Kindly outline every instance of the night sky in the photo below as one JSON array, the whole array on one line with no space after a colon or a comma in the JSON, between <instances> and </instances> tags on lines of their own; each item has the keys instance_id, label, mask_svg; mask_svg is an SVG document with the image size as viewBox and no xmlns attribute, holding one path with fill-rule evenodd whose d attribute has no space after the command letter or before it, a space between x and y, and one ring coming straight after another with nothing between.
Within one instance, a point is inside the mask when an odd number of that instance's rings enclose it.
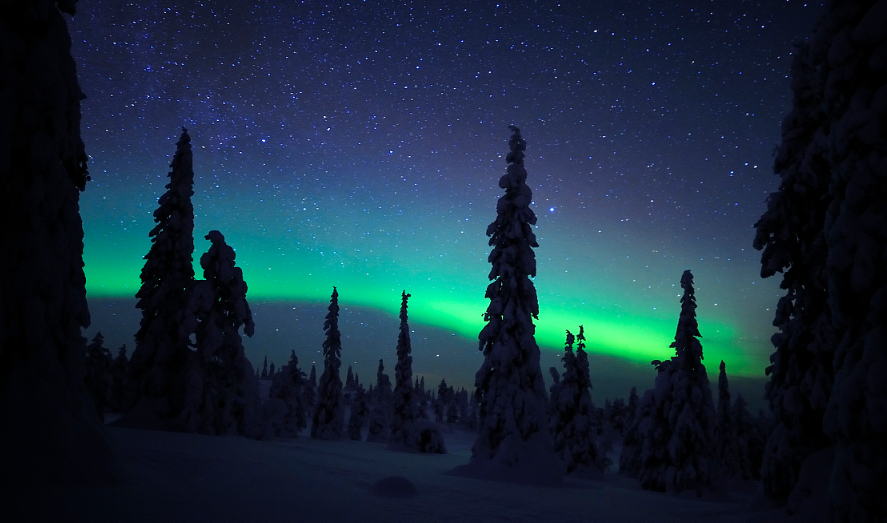
<instances>
[{"instance_id":1,"label":"night sky","mask_svg":"<svg viewBox=\"0 0 887 523\"><path fill-rule=\"evenodd\" d=\"M723 358L731 375L762 378L771 351L773 308L780 294L777 279L760 280L759 253L752 248L753 227L779 180L772 172L772 152L780 140L780 122L791 106L789 71L792 42L809 34L822 7L801 2L607 1L494 3L480 2L149 2L122 6L116 1L81 0L70 26L84 100L82 127L93 179L81 197L88 295L94 323L86 335L102 330L112 351L125 342L131 351L139 317L134 298L156 208L182 126L189 128L194 148L195 263L210 244L202 236L216 228L236 250L256 320L256 335L244 343L254 364L266 355L281 364L294 348L304 368L320 359L323 317L334 284L340 293L343 360L371 382L379 357L393 373L401 289L409 292L415 373L468 387L483 357L476 351L489 269L486 227L494 218L511 124L519 126L528 145L525 164L537 214L539 319L536 332L545 367L556 363L567 330L584 326L594 357L592 375L600 395L625 395L630 385L652 386L650 360L669 358L680 307L680 275L690 268L695 276L702 343L711 380Z\"/></svg>"}]
</instances>

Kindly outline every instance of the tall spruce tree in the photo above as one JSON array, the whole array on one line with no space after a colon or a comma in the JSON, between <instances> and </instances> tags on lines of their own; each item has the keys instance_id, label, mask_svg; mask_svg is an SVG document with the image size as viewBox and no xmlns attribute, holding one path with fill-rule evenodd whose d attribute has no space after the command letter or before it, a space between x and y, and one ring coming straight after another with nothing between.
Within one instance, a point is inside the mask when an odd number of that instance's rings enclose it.
<instances>
[{"instance_id":1,"label":"tall spruce tree","mask_svg":"<svg viewBox=\"0 0 887 523\"><path fill-rule=\"evenodd\" d=\"M533 228L537 218L531 208L532 192L526 182L527 173L524 167L526 144L516 126L509 126L513 133L509 142L510 151L506 157L507 171L499 180L499 187L506 191L497 203L497 219L486 228L491 250L489 260L492 266L485 296L491 301L484 315L485 325L479 335L479 349L485 358L475 377L476 394L480 405L480 420L478 437L473 446L470 464L457 469L457 473L506 479L518 476L535 482L553 484L562 481L565 470L551 448L551 439L547 426L547 397L540 364L540 351L535 339L534 319L538 318L538 301L532 278L536 276L536 260L533 248L538 247Z\"/></svg>"},{"instance_id":2,"label":"tall spruce tree","mask_svg":"<svg viewBox=\"0 0 887 523\"><path fill-rule=\"evenodd\" d=\"M706 370L702 363L703 353L695 310L696 304L692 273L688 270L682 274L681 283L684 293L681 299L681 312L674 341L671 346L677 354L666 362L654 362L660 369L654 391L654 413L643 439L643 465L638 477L645 489L679 493L686 490L693 490L699 495L705 490L716 490L720 488L720 474L715 444L715 431L716 415Z\"/></svg>"},{"instance_id":3,"label":"tall spruce tree","mask_svg":"<svg viewBox=\"0 0 887 523\"><path fill-rule=\"evenodd\" d=\"M344 404L342 392L342 384L339 374L341 363L341 339L338 327L338 292L334 286L331 298L328 313L325 320L324 327L326 338L323 344L324 369L318 384L318 396L312 420L311 437L316 439L337 440L342 438L344 426Z\"/></svg>"},{"instance_id":4,"label":"tall spruce tree","mask_svg":"<svg viewBox=\"0 0 887 523\"><path fill-rule=\"evenodd\" d=\"M822 54L807 57L825 83L825 110L828 123L829 197L823 230L829 255L825 267L832 330L836 341L834 360L835 379L823 420L824 433L836 442L834 463L829 486L829 516L835 521L887 521L887 349L887 122L887 6L884 2L833 0L829 5L826 17L814 33L810 44Z\"/></svg>"},{"instance_id":5,"label":"tall spruce tree","mask_svg":"<svg viewBox=\"0 0 887 523\"><path fill-rule=\"evenodd\" d=\"M398 445L413 449L417 440L415 423L418 418L418 403L412 381L412 361L407 309L410 295L403 291L399 317L400 323L396 349L397 361L395 368L395 384L392 401L391 435L390 442L394 445Z\"/></svg>"},{"instance_id":6,"label":"tall spruce tree","mask_svg":"<svg viewBox=\"0 0 887 523\"><path fill-rule=\"evenodd\" d=\"M0 184L3 197L0 214L3 231L0 235L0 459L4 477L18 485L42 485L62 481L107 480L115 475L112 454L100 422L88 406L84 381L86 342L80 331L90 324L83 268L83 231L78 199L88 180L87 156L80 132L82 92L78 83L75 60L71 57L71 39L63 13L74 14L75 1L13 0L0 4L0 76L3 88L0 124Z\"/></svg>"},{"instance_id":7,"label":"tall spruce tree","mask_svg":"<svg viewBox=\"0 0 887 523\"><path fill-rule=\"evenodd\" d=\"M188 305L180 329L180 337L188 338L193 331L196 335L196 351L189 360L186 376L185 399L181 415L182 426L185 431L212 434L246 434L246 421L257 407L258 390L253 391L248 383L253 381L253 369L245 357L240 330L241 325L247 337L254 334L254 324L246 296L248 288L240 268L235 266L235 253L219 231L213 230L204 237L212 243L209 250L201 256L200 263L204 271L204 279L193 283Z\"/></svg>"},{"instance_id":8,"label":"tall spruce tree","mask_svg":"<svg viewBox=\"0 0 887 523\"><path fill-rule=\"evenodd\" d=\"M830 180L827 133L828 124L825 108L825 79L817 69L818 63L827 61L823 49L814 49L809 42L797 43L791 68L794 107L782 123L782 142L776 152L774 171L781 179L779 190L768 197L766 211L755 225L754 247L761 251L761 276L766 278L783 272L780 287L786 291L778 302L773 323L780 331L771 338L775 348L766 371L769 378L765 394L777 424L768 439L762 470L764 491L770 498L783 499L795 488L801 465L808 455L830 443L821 426L834 378L832 349L836 342L831 326L831 311L827 301L827 285L824 271L828 252L823 226L828 205Z\"/></svg>"},{"instance_id":9,"label":"tall spruce tree","mask_svg":"<svg viewBox=\"0 0 887 523\"><path fill-rule=\"evenodd\" d=\"M836 442L835 456L829 489L830 518L836 521L870 521L887 519L887 429L882 372L887 366L887 338L883 330L887 320L887 265L885 261L887 192L883 180L885 154L884 95L886 82L884 54L887 10L875 0L831 0L809 39L798 45L792 61L793 106L783 125L774 171L781 179L778 191L768 197L767 210L756 225L755 247L762 250L762 276L783 272L781 287L787 291L777 307L775 344L767 393L776 424L768 439L762 470L765 491L773 497L784 497L794 489L793 498L810 496L809 491L796 489L802 462L815 452Z\"/></svg>"},{"instance_id":10,"label":"tall spruce tree","mask_svg":"<svg viewBox=\"0 0 887 523\"><path fill-rule=\"evenodd\" d=\"M131 389L125 410L132 411L140 401L144 404L130 417L124 419L124 424L147 425L156 428L178 428L178 420L184 406L186 371L191 353L188 336L181 333L183 314L189 300L189 293L194 281L192 261L194 246L192 238L194 215L191 199L193 192L193 177L191 142L187 130L183 128L168 176L170 180L154 214L155 227L150 231L151 243L141 274L142 285L136 295L138 308L142 310L140 327L135 336L136 346L130 360L130 380ZM155 420L143 419L147 416L155 416Z\"/></svg>"}]
</instances>

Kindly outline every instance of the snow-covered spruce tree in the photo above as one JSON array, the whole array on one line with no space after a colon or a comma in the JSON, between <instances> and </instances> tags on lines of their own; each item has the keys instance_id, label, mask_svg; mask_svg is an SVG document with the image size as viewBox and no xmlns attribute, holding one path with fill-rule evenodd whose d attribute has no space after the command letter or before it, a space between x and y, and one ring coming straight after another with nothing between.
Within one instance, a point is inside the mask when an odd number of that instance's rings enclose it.
<instances>
[{"instance_id":1,"label":"snow-covered spruce tree","mask_svg":"<svg viewBox=\"0 0 887 523\"><path fill-rule=\"evenodd\" d=\"M186 387L180 424L185 431L212 434L246 434L247 421L258 406L258 392L248 384L255 381L253 368L246 358L239 329L243 326L245 335L252 336L254 332L254 321L246 298L247 286L240 268L235 266L235 251L226 243L223 235L214 229L204 237L212 243L209 250L201 256L200 263L204 271L204 279L194 283L180 329L180 337L188 338L193 331L196 336L196 352L190 357L186 373Z\"/></svg>"},{"instance_id":2,"label":"snow-covered spruce tree","mask_svg":"<svg viewBox=\"0 0 887 523\"><path fill-rule=\"evenodd\" d=\"M717 418L715 432L716 438L715 442L721 470L724 477L733 477L740 474L738 440L732 412L731 398L725 363L721 360L719 369Z\"/></svg>"},{"instance_id":3,"label":"snow-covered spruce tree","mask_svg":"<svg viewBox=\"0 0 887 523\"><path fill-rule=\"evenodd\" d=\"M113 383L113 361L110 351L103 346L103 337L101 332L97 332L92 341L87 347L86 356L86 375L84 379L88 391L100 420L104 418L104 414L112 410L112 404L111 391Z\"/></svg>"},{"instance_id":4,"label":"snow-covered spruce tree","mask_svg":"<svg viewBox=\"0 0 887 523\"><path fill-rule=\"evenodd\" d=\"M269 398L279 398L286 404L286 412L283 417L280 436L287 437L296 437L307 425L308 410L303 392L305 376L298 366L298 359L292 350L290 360L274 377L269 392Z\"/></svg>"},{"instance_id":5,"label":"snow-covered spruce tree","mask_svg":"<svg viewBox=\"0 0 887 523\"><path fill-rule=\"evenodd\" d=\"M565 353L562 359L564 371L556 391L552 395L549 402L551 413L550 428L556 454L563 460L569 473L595 468L602 470L607 466L595 444L595 432L593 428L594 406L591 400L589 371L587 357L583 349L584 363L573 352L574 337L570 331L566 331Z\"/></svg>"},{"instance_id":6,"label":"snow-covered spruce tree","mask_svg":"<svg viewBox=\"0 0 887 523\"><path fill-rule=\"evenodd\" d=\"M499 187L506 191L497 203L497 219L486 228L491 250L489 260L492 266L485 296L491 301L484 315L486 324L479 335L479 348L485 358L475 377L476 394L480 405L480 420L478 436L473 446L469 464L456 468L456 473L474 476L529 481L544 484L556 484L562 481L566 469L552 450L548 428L547 397L540 364L540 351L536 343L534 321L539 312L536 292L532 279L536 274L536 260L533 248L538 246L532 227L537 221L531 208L532 192L526 182L527 173L524 167L526 144L517 127L511 126L510 151L506 157L507 171L499 180Z\"/></svg>"},{"instance_id":7,"label":"snow-covered spruce tree","mask_svg":"<svg viewBox=\"0 0 887 523\"><path fill-rule=\"evenodd\" d=\"M737 394L731 412L734 427L736 431L737 449L737 460L741 477L745 480L759 480L762 459L766 443L766 434L748 411L746 402L741 394Z\"/></svg>"},{"instance_id":8,"label":"snow-covered spruce tree","mask_svg":"<svg viewBox=\"0 0 887 523\"><path fill-rule=\"evenodd\" d=\"M170 179L154 213L155 227L150 231L151 245L141 272L141 286L136 295L138 308L142 310L140 327L135 336L136 346L130 360L130 385L124 417L120 424L154 428L177 429L184 404L187 369L191 352L187 335L182 336L181 327L194 279L192 263L193 249L193 176L191 142L187 130L183 128L168 175Z\"/></svg>"},{"instance_id":9,"label":"snow-covered spruce tree","mask_svg":"<svg viewBox=\"0 0 887 523\"><path fill-rule=\"evenodd\" d=\"M392 404L392 391L389 377L384 372L383 360L380 358L377 373L377 381L375 389L371 391L372 406L368 423L368 428L367 441L372 442L387 442L390 435L390 428Z\"/></svg>"},{"instance_id":10,"label":"snow-covered spruce tree","mask_svg":"<svg viewBox=\"0 0 887 523\"><path fill-rule=\"evenodd\" d=\"M831 311L827 302L826 261L829 255L823 228L830 197L828 117L825 111L825 78L817 68L827 62L827 47L809 42L797 43L791 68L793 97L793 108L782 124L782 142L776 152L774 171L781 179L779 189L768 197L766 211L755 225L754 247L763 251L761 261L761 277L769 277L783 272L780 286L786 293L778 302L773 323L780 331L771 338L775 348L766 371L769 376L765 395L777 423L769 436L762 466L763 492L772 499L785 499L796 485L801 465L807 456L831 443L823 431L822 422L834 379L833 349L837 341L831 326Z\"/></svg>"},{"instance_id":11,"label":"snow-covered spruce tree","mask_svg":"<svg viewBox=\"0 0 887 523\"><path fill-rule=\"evenodd\" d=\"M655 388L645 392L643 397L637 400L636 388L632 387L637 402L635 412L635 416L631 417L625 431L622 450L620 454L619 473L631 477L638 477L643 466L644 438L651 425L654 411L658 412L654 399ZM657 368L661 371L661 367Z\"/></svg>"},{"instance_id":12,"label":"snow-covered spruce tree","mask_svg":"<svg viewBox=\"0 0 887 523\"><path fill-rule=\"evenodd\" d=\"M395 387L393 392L389 447L396 449L405 449L428 453L446 453L443 437L436 427L421 418L419 412L420 404L412 378L412 362L407 309L410 295L403 291L400 313L400 325L397 346L397 361L395 369Z\"/></svg>"},{"instance_id":13,"label":"snow-covered spruce tree","mask_svg":"<svg viewBox=\"0 0 887 523\"><path fill-rule=\"evenodd\" d=\"M337 440L342 438L344 426L344 405L342 391L342 384L339 374L341 362L341 340L338 328L338 317L339 311L337 290L334 286L328 312L325 320L324 327L326 338L323 344L324 368L318 384L318 396L312 420L311 437L316 439Z\"/></svg>"},{"instance_id":14,"label":"snow-covered spruce tree","mask_svg":"<svg viewBox=\"0 0 887 523\"><path fill-rule=\"evenodd\" d=\"M418 405L412 380L412 361L407 309L410 295L403 291L399 317L400 323L396 349L397 361L395 368L395 384L392 400L391 435L390 440L391 445L413 448L416 441L415 422L418 417Z\"/></svg>"},{"instance_id":15,"label":"snow-covered spruce tree","mask_svg":"<svg viewBox=\"0 0 887 523\"><path fill-rule=\"evenodd\" d=\"M262 370L261 375L260 377L263 379L267 379L268 377L268 363L267 354L264 358L263 366Z\"/></svg>"},{"instance_id":16,"label":"snow-covered spruce tree","mask_svg":"<svg viewBox=\"0 0 887 523\"><path fill-rule=\"evenodd\" d=\"M86 399L85 366L86 341L80 331L90 324L83 268L83 233L78 197L89 179L86 153L80 133L80 102L84 97L79 85L64 13L74 14L75 0L11 0L0 4L0 83L0 182L3 199L0 215L3 231L0 235L0 459L4 477L20 486L71 481L104 481L114 477L114 460L100 421Z\"/></svg>"},{"instance_id":17,"label":"snow-covered spruce tree","mask_svg":"<svg viewBox=\"0 0 887 523\"><path fill-rule=\"evenodd\" d=\"M316 367L313 363L305 386L304 393L306 404L310 412L313 413L317 402L317 382Z\"/></svg>"},{"instance_id":18,"label":"snow-covered spruce tree","mask_svg":"<svg viewBox=\"0 0 887 523\"><path fill-rule=\"evenodd\" d=\"M689 489L701 495L702 491L720 489L720 475L715 443L716 413L705 367L702 363L703 355L695 310L696 304L692 273L688 270L682 274L681 283L684 293L681 299L681 312L674 341L671 346L676 350L676 357L662 363L654 392L656 407L651 426L643 438L645 450L642 454L643 466L638 476L644 489L678 493Z\"/></svg>"},{"instance_id":19,"label":"snow-covered spruce tree","mask_svg":"<svg viewBox=\"0 0 887 523\"><path fill-rule=\"evenodd\" d=\"M887 6L884 2L833 0L811 40L811 47L820 52L806 57L824 84L824 109L828 123L830 198L823 229L828 251L826 274L828 301L836 344L834 363L835 379L823 421L824 433L837 442L829 490L829 517L834 521L887 521L887 355L887 30Z\"/></svg>"},{"instance_id":20,"label":"snow-covered spruce tree","mask_svg":"<svg viewBox=\"0 0 887 523\"><path fill-rule=\"evenodd\" d=\"M355 389L355 396L350 408L350 414L347 427L348 436L350 440L359 441L362 439L362 430L367 421L369 415L369 411L367 399L367 395L362 385L358 383Z\"/></svg>"}]
</instances>

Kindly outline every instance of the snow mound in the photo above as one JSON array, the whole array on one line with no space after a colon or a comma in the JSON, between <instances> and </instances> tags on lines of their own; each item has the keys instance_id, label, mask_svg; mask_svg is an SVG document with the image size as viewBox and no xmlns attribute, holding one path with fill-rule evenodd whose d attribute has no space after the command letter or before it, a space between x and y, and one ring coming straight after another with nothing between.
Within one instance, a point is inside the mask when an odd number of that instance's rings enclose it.
<instances>
[{"instance_id":1,"label":"snow mound","mask_svg":"<svg viewBox=\"0 0 887 523\"><path fill-rule=\"evenodd\" d=\"M391 476L378 481L370 487L372 492L380 496L396 498L404 498L413 497L418 494L416 487L411 481L401 476Z\"/></svg>"},{"instance_id":2,"label":"snow mound","mask_svg":"<svg viewBox=\"0 0 887 523\"><path fill-rule=\"evenodd\" d=\"M567 466L553 454L547 444L546 440L537 433L532 436L526 441L521 441L514 435L507 436L492 459L486 459L475 455L468 464L457 467L449 472L452 475L527 485L546 486L562 486Z\"/></svg>"}]
</instances>

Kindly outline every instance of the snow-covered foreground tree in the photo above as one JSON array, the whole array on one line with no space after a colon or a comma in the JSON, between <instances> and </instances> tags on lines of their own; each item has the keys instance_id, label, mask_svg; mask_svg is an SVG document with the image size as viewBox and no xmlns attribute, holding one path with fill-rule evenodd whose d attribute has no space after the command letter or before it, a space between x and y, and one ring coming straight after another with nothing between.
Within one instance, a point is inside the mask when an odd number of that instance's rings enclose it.
<instances>
[{"instance_id":1,"label":"snow-covered foreground tree","mask_svg":"<svg viewBox=\"0 0 887 523\"><path fill-rule=\"evenodd\" d=\"M84 359L86 344L80 330L90 325L83 268L83 233L78 197L88 181L87 157L80 133L80 102L84 97L79 86L66 22L61 11L73 14L75 1L13 0L0 4L0 84L0 181L4 198L0 210L3 231L0 235L0 461L5 479L19 485L65 481L101 481L114 477L114 461L100 422L86 398Z\"/></svg>"},{"instance_id":2,"label":"snow-covered foreground tree","mask_svg":"<svg viewBox=\"0 0 887 523\"><path fill-rule=\"evenodd\" d=\"M651 397L651 414L643 425L640 480L645 489L679 493L686 490L694 491L700 496L704 490L716 490L720 488L720 476L715 439L716 415L706 370L702 363L703 355L695 310L696 304L692 273L688 270L682 274L681 283L684 293L681 299L681 312L674 341L671 346L677 355L664 362L654 362L660 370Z\"/></svg>"},{"instance_id":3,"label":"snow-covered foreground tree","mask_svg":"<svg viewBox=\"0 0 887 523\"><path fill-rule=\"evenodd\" d=\"M411 295L403 291L400 313L400 325L397 346L397 361L395 369L395 387L393 392L391 425L390 447L397 449L415 450L431 453L447 453L441 433L431 424L420 418L418 409L420 405L412 379L412 361L407 309L408 299Z\"/></svg>"},{"instance_id":4,"label":"snow-covered foreground tree","mask_svg":"<svg viewBox=\"0 0 887 523\"><path fill-rule=\"evenodd\" d=\"M239 330L242 325L247 336L253 336L254 324L246 297L247 286L240 268L235 266L235 253L219 231L213 230L204 237L213 244L199 261L204 271L204 280L197 281L193 286L180 328L180 337L187 339L193 331L196 335L196 352L190 355L187 368L185 397L181 414L181 426L185 431L212 434L245 434L248 420L258 406L258 387L253 368L246 358Z\"/></svg>"},{"instance_id":5,"label":"snow-covered foreground tree","mask_svg":"<svg viewBox=\"0 0 887 523\"><path fill-rule=\"evenodd\" d=\"M187 333L182 333L182 324L194 278L192 263L193 249L193 177L191 141L186 129L183 129L171 164L170 179L154 213L155 226L150 233L151 243L141 274L142 285L136 295L138 308L142 310L142 317L136 337L136 346L130 359L126 413L119 423L128 426L161 429L178 429L185 399L186 373L191 352Z\"/></svg>"},{"instance_id":6,"label":"snow-covered foreground tree","mask_svg":"<svg viewBox=\"0 0 887 523\"><path fill-rule=\"evenodd\" d=\"M337 290L334 286L328 312L325 320L324 327L326 338L323 344L324 370L319 380L317 402L312 418L311 437L319 439L336 440L342 438L344 427L344 412L345 408L342 391L342 384L339 374L341 363L341 340L338 328L338 317L339 311Z\"/></svg>"},{"instance_id":7,"label":"snow-covered foreground tree","mask_svg":"<svg viewBox=\"0 0 887 523\"><path fill-rule=\"evenodd\" d=\"M524 165L526 145L517 127L511 125L510 151L506 158L508 165L506 174L499 179L499 186L506 191L497 203L497 219L486 228L491 250L489 260L492 266L489 276L490 282L485 295L491 301L484 315L486 324L479 335L479 348L485 358L474 379L480 408L479 433L472 450L470 463L457 468L454 473L473 476L551 484L561 483L566 468L553 452L547 422L547 396L540 366L540 351L535 340L534 318L538 318L538 300L532 279L536 274L536 260L533 248L538 246L532 227L536 222L536 216L530 208L532 192L526 183L527 174Z\"/></svg>"},{"instance_id":8,"label":"snow-covered foreground tree","mask_svg":"<svg viewBox=\"0 0 887 523\"><path fill-rule=\"evenodd\" d=\"M887 39L887 7L876 0L832 0L807 41L797 46L792 65L793 108L783 122L782 139L773 169L781 179L779 190L769 196L767 210L756 225L755 247L762 250L762 276L783 272L781 287L788 291L778 304L774 324L778 327L767 392L777 424L768 441L763 466L764 488L773 496L783 498L792 491L789 509L796 510L811 493L797 487L802 463L808 458L819 461L829 445L836 444L829 489L830 518L835 521L884 521L887 514L887 395L883 386L887 359L887 253L887 185L884 180L887 137L884 121L887 110L887 63L884 52Z\"/></svg>"}]
</instances>

